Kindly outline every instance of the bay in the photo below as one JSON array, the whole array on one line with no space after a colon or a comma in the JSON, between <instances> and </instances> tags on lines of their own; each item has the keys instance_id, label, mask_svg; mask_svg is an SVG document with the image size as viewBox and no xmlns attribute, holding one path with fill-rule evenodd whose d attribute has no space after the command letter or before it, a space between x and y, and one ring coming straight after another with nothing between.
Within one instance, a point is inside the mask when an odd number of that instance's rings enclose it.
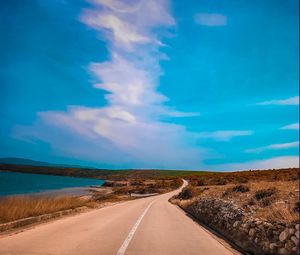
<instances>
[{"instance_id":1,"label":"bay","mask_svg":"<svg viewBox=\"0 0 300 255\"><path fill-rule=\"evenodd\" d=\"M49 175L33 174L22 173L12 172L0 171L0 196L15 195L38 194L49 194L64 195L66 194L71 195L71 194L75 195L84 194L87 188L91 186L101 186L104 182L104 180L87 178L76 178L70 177Z\"/></svg>"}]
</instances>

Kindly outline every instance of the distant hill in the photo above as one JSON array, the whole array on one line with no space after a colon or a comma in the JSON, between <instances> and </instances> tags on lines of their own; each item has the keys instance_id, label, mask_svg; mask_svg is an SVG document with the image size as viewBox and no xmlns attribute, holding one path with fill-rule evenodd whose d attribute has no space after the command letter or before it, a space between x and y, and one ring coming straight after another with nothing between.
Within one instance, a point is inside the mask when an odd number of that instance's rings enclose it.
<instances>
[{"instance_id":1,"label":"distant hill","mask_svg":"<svg viewBox=\"0 0 300 255\"><path fill-rule=\"evenodd\" d=\"M13 157L8 157L6 158L0 158L0 164L7 164L18 165L39 166L58 167L70 167L83 168L82 166L76 165L60 164L48 163L50 162L37 161L29 159Z\"/></svg>"},{"instance_id":2,"label":"distant hill","mask_svg":"<svg viewBox=\"0 0 300 255\"><path fill-rule=\"evenodd\" d=\"M47 162L34 161L34 160L18 158L0 158L0 171L6 171L26 173L44 174L66 176L91 178L119 180L130 179L148 179L165 178L182 177L193 175L201 175L209 172L201 171L171 170L145 169L99 169L87 167L83 167L67 165L52 164Z\"/></svg>"}]
</instances>

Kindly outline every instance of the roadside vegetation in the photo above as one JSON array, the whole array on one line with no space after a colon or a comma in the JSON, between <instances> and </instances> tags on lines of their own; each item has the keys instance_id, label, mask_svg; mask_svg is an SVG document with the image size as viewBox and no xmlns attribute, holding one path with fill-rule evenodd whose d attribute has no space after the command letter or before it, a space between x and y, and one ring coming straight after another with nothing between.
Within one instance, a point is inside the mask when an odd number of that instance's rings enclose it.
<instances>
[{"instance_id":1,"label":"roadside vegetation","mask_svg":"<svg viewBox=\"0 0 300 255\"><path fill-rule=\"evenodd\" d=\"M92 195L79 197L74 196L54 197L22 196L12 196L0 198L0 224L24 218L46 214L69 209L73 209L78 207L85 206L92 208L96 208L106 203L113 203L126 200L137 199L130 194L158 194L165 193L180 187L182 184L182 180L178 178L171 178L173 179L152 180L144 179L140 179L117 181L106 181L103 187L99 188L90 188L90 194Z\"/></svg>"},{"instance_id":2,"label":"roadside vegetation","mask_svg":"<svg viewBox=\"0 0 300 255\"><path fill-rule=\"evenodd\" d=\"M264 220L286 222L290 222L299 220L299 169L292 169L269 170L257 171L248 171L228 173L222 173L204 174L200 176L192 176L188 177L190 185L178 195L178 199L193 201L198 198L210 198L221 199L235 204L256 218ZM189 202L185 201L186 205Z\"/></svg>"},{"instance_id":3,"label":"roadside vegetation","mask_svg":"<svg viewBox=\"0 0 300 255\"><path fill-rule=\"evenodd\" d=\"M160 180L154 179L153 180L149 179L140 179L117 181L106 181L103 185L106 189L106 193L98 192L94 192L93 196L93 200L98 201L115 201L127 199L132 199L132 194L138 194L142 195L149 194L160 194L168 192L178 188L182 185L182 179L178 178L173 178L169 179L164 179Z\"/></svg>"},{"instance_id":4,"label":"roadside vegetation","mask_svg":"<svg viewBox=\"0 0 300 255\"><path fill-rule=\"evenodd\" d=\"M170 201L177 204L183 209L203 224L214 230L221 235L239 247L245 253L261 255L270 254L299 254L299 169L290 169L251 171L224 173L205 174L201 176L189 176L189 185L178 195L172 198Z\"/></svg>"},{"instance_id":5,"label":"roadside vegetation","mask_svg":"<svg viewBox=\"0 0 300 255\"><path fill-rule=\"evenodd\" d=\"M14 196L12 197L0 198L0 223L3 223L23 218L31 217L63 210L76 208L82 206L87 205L89 201L83 199L78 197L54 197L50 198L44 197L15 196Z\"/></svg>"},{"instance_id":6,"label":"roadside vegetation","mask_svg":"<svg viewBox=\"0 0 300 255\"><path fill-rule=\"evenodd\" d=\"M9 165L12 169L6 169L8 165L2 166L3 169L30 173L57 174L80 177L86 177L107 179L102 188L90 188L90 196L82 198L76 197L54 197L50 198L36 197L13 197L0 199L0 223L14 220L26 217L34 216L66 209L70 209L82 206L96 207L100 204L107 202L114 202L133 199L132 194L161 194L179 188L182 184L182 178L189 180L189 185L178 195L177 199L187 204L199 198L210 198L219 199L232 202L244 210L250 213L257 218L275 221L294 221L299 219L299 200L298 173L299 169L289 169L254 171L249 171L226 173L217 173L186 171L144 170L94 170L63 168L46 167L18 166ZM62 173L59 172L63 169Z\"/></svg>"}]
</instances>

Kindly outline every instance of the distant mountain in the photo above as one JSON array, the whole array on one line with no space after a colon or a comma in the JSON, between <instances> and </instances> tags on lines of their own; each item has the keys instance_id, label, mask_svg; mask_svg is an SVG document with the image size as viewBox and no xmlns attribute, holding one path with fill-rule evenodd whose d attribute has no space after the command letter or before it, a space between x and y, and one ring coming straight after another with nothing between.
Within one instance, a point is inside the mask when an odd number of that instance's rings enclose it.
<instances>
[{"instance_id":1,"label":"distant mountain","mask_svg":"<svg viewBox=\"0 0 300 255\"><path fill-rule=\"evenodd\" d=\"M81 166L77 165L59 164L49 163L47 162L37 161L29 159L13 157L8 157L6 158L0 158L0 164L4 164L23 165L37 166L62 167L69 167L84 168Z\"/></svg>"}]
</instances>

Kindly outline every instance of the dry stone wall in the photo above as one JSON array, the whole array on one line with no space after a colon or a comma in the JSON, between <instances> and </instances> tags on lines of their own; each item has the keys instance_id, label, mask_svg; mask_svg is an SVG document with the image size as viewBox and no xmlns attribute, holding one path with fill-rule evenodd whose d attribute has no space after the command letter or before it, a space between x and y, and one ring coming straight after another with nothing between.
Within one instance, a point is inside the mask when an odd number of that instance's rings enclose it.
<instances>
[{"instance_id":1,"label":"dry stone wall","mask_svg":"<svg viewBox=\"0 0 300 255\"><path fill-rule=\"evenodd\" d=\"M255 254L259 255L264 254L278 254L289 255L298 254L299 250L299 222L288 223L272 222L263 221L259 219L252 218L250 214L245 213L243 209L240 208L231 202L219 199L207 198L201 198L184 207L184 209L206 225L210 227L224 236L243 249L251 254Z\"/></svg>"}]
</instances>

